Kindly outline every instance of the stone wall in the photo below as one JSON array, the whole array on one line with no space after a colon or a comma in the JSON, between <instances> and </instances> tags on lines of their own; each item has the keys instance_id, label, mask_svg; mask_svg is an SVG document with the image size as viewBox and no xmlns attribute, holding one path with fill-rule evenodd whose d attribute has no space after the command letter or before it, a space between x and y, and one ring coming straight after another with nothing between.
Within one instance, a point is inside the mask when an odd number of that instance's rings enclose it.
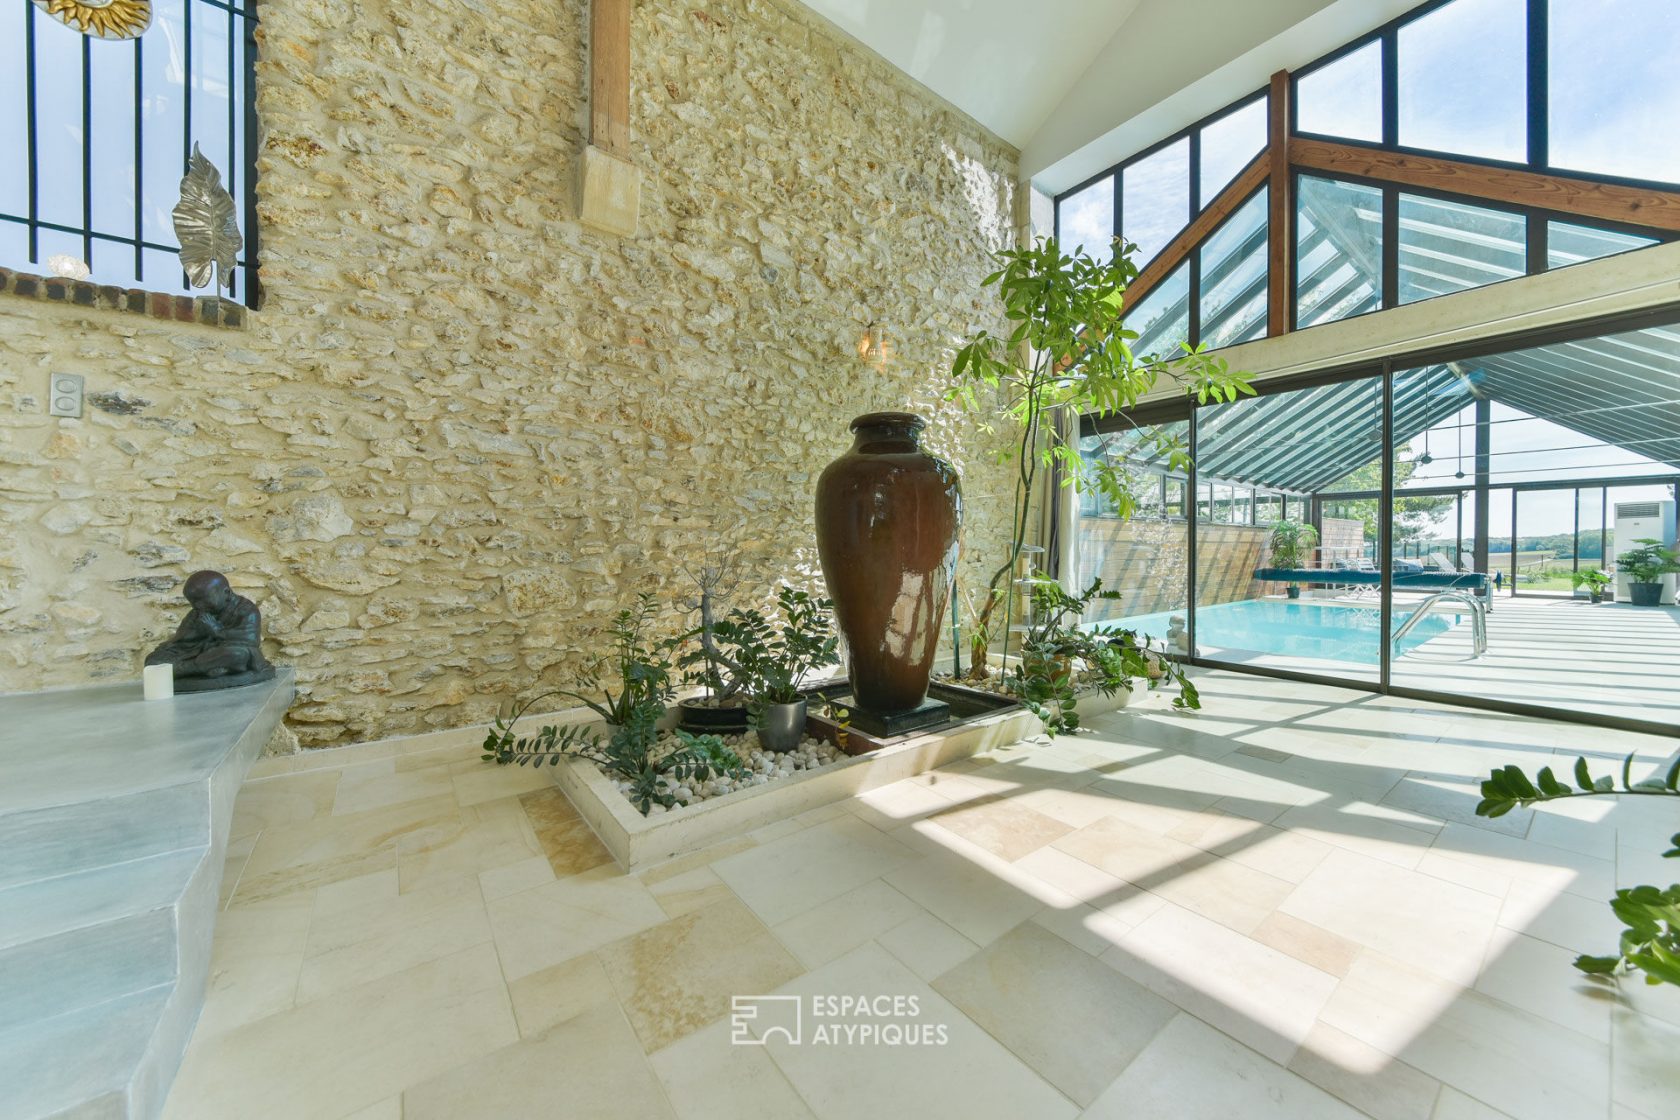
<instances>
[{"instance_id":1,"label":"stone wall","mask_svg":"<svg viewBox=\"0 0 1680 1120\"><path fill-rule=\"evenodd\" d=\"M1012 236L1015 152L791 0L638 1L632 29L633 157L644 173L640 235L628 241L591 233L575 222L572 185L586 114L585 0L412 0L405 4L264 0L259 73L262 304L241 329L171 323L105 309L0 297L0 690L137 677L140 654L180 617L179 582L194 567L220 568L266 611L272 658L298 667L301 696L289 722L306 745L351 741L480 722L513 693L572 680L614 612L643 590L661 596L664 628L677 628L688 590L680 569L721 553L733 557L739 603L764 600L776 578L815 579L810 501L817 472L849 443L845 423L860 411L908 407L935 417L927 442L963 470L969 514L964 572L975 580L1004 548L1009 473L991 462L992 442L941 395L953 340L998 318L979 290L989 251ZM48 371L85 373L93 405L81 421L45 416ZM871 320L885 324L891 355L879 368L858 360L854 344Z\"/></svg>"},{"instance_id":2,"label":"stone wall","mask_svg":"<svg viewBox=\"0 0 1680 1120\"><path fill-rule=\"evenodd\" d=\"M1101 603L1087 617L1088 622L1183 609L1188 601L1188 522L1142 519L1131 521L1083 515L1079 522L1078 557L1080 586L1088 585L1092 578L1101 577L1106 588L1121 591L1121 600ZM1253 579L1253 571L1262 565L1270 529L1261 526L1200 525L1197 543L1198 572L1197 597L1203 606L1255 598L1264 593L1266 586Z\"/></svg>"}]
</instances>

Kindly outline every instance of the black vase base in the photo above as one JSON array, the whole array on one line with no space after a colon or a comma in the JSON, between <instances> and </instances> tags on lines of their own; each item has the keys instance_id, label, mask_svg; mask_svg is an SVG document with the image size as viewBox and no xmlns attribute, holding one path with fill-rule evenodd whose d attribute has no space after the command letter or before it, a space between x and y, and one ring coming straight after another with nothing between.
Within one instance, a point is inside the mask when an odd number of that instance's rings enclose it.
<instances>
[{"instance_id":1,"label":"black vase base","mask_svg":"<svg viewBox=\"0 0 1680 1120\"><path fill-rule=\"evenodd\" d=\"M895 737L947 723L952 717L949 703L928 697L917 707L905 712L889 714L876 713L857 706L850 694L834 699L835 706L847 709L849 725L866 734L879 738Z\"/></svg>"},{"instance_id":2,"label":"black vase base","mask_svg":"<svg viewBox=\"0 0 1680 1120\"><path fill-rule=\"evenodd\" d=\"M203 692L240 687L264 682L274 678L276 670L271 666L264 670L213 677L176 677L172 683L175 694Z\"/></svg>"}]
</instances>

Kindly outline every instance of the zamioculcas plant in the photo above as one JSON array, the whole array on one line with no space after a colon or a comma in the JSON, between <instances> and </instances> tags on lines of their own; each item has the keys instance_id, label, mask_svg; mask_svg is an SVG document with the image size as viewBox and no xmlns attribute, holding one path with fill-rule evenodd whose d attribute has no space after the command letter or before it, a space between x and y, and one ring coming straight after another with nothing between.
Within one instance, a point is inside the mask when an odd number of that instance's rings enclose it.
<instances>
[{"instance_id":1,"label":"zamioculcas plant","mask_svg":"<svg viewBox=\"0 0 1680 1120\"><path fill-rule=\"evenodd\" d=\"M1644 972L1647 984L1667 983L1680 985L1680 883L1663 888L1645 885L1618 890L1609 905L1624 925L1616 955L1578 957L1574 966L1591 976L1613 978L1632 969ZM1576 759L1573 776L1577 790L1558 780L1549 767L1541 769L1532 780L1514 764L1494 771L1482 785L1483 796L1475 811L1479 815L1495 819L1516 807L1568 797L1603 795L1680 796L1680 758L1671 766L1664 777L1631 781L1634 756L1630 753L1622 762L1620 787L1610 775L1593 777L1584 758ZM1661 854L1666 858L1680 858L1680 832L1670 838L1670 848Z\"/></svg>"}]
</instances>

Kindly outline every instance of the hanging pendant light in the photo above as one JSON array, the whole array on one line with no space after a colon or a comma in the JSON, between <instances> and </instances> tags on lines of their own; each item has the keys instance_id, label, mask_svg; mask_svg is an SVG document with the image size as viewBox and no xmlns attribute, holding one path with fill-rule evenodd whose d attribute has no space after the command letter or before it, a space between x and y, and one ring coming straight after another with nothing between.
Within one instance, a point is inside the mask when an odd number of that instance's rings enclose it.
<instances>
[{"instance_id":1,"label":"hanging pendant light","mask_svg":"<svg viewBox=\"0 0 1680 1120\"><path fill-rule=\"evenodd\" d=\"M1457 456L1457 469L1454 477L1461 481L1465 476L1462 466L1463 450L1462 432L1463 426L1461 418L1455 426L1457 431L1457 443L1458 447Z\"/></svg>"}]
</instances>

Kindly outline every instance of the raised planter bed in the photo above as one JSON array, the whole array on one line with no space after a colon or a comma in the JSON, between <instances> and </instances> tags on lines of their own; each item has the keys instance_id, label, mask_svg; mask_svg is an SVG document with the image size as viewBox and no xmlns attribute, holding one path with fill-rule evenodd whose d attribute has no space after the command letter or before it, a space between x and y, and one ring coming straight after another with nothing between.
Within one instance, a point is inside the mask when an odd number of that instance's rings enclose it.
<instances>
[{"instance_id":1,"label":"raised planter bed","mask_svg":"<svg viewBox=\"0 0 1680 1120\"><path fill-rule=\"evenodd\" d=\"M1005 699L954 686L938 686L982 698L958 697L969 716L945 727L878 743L852 729L846 735L853 748L870 747L827 765L645 818L592 762L568 758L551 769L554 781L624 869L636 870L721 842L798 814L943 766L980 751L1012 743L1037 733L1041 725L1036 716ZM1120 707L1123 701L1095 696L1081 704L1082 713L1093 716ZM815 713L815 704L809 733L823 738L839 732L832 722ZM589 722L581 717L529 717L522 726L559 722Z\"/></svg>"}]
</instances>

